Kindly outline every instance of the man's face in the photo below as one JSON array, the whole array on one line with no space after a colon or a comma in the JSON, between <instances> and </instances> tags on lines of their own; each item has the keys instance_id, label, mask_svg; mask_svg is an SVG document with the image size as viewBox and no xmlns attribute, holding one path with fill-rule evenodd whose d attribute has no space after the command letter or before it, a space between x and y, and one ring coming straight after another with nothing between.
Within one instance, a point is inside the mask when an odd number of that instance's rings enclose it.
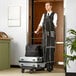
<instances>
[{"instance_id":1,"label":"man's face","mask_svg":"<svg viewBox=\"0 0 76 76\"><path fill-rule=\"evenodd\" d=\"M52 5L51 7L50 3L46 3L45 6L46 11L48 11L52 9Z\"/></svg>"}]
</instances>

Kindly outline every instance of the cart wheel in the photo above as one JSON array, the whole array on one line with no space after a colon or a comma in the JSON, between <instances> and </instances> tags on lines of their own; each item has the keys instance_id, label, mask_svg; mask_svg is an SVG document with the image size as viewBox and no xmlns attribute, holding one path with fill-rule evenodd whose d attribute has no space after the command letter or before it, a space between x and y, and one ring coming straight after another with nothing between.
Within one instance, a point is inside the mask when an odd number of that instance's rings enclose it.
<instances>
[{"instance_id":1,"label":"cart wheel","mask_svg":"<svg viewBox=\"0 0 76 76\"><path fill-rule=\"evenodd\" d=\"M52 66L49 64L47 64L47 71L50 72L53 70L53 66Z\"/></svg>"},{"instance_id":2,"label":"cart wheel","mask_svg":"<svg viewBox=\"0 0 76 76\"><path fill-rule=\"evenodd\" d=\"M26 69L22 68L21 72L24 73L24 70Z\"/></svg>"},{"instance_id":3,"label":"cart wheel","mask_svg":"<svg viewBox=\"0 0 76 76\"><path fill-rule=\"evenodd\" d=\"M31 75L34 71L33 69L30 69L30 70Z\"/></svg>"},{"instance_id":4,"label":"cart wheel","mask_svg":"<svg viewBox=\"0 0 76 76\"><path fill-rule=\"evenodd\" d=\"M51 68L47 68L47 71L50 72L52 71Z\"/></svg>"}]
</instances>

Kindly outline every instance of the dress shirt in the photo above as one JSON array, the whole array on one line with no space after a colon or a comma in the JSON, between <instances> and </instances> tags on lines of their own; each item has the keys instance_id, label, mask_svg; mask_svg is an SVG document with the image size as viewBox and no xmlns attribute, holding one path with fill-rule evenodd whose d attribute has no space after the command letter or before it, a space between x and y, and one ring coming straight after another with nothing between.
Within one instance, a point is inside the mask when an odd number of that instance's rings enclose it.
<instances>
[{"instance_id":1,"label":"dress shirt","mask_svg":"<svg viewBox=\"0 0 76 76\"><path fill-rule=\"evenodd\" d=\"M57 27L57 13L54 13L54 14L53 18L54 16L53 20L54 26ZM39 24L39 26L43 26L44 17L44 13L41 18L41 20ZM49 15L51 15L52 11L48 12L47 13L47 17L48 15L49 12Z\"/></svg>"}]
</instances>

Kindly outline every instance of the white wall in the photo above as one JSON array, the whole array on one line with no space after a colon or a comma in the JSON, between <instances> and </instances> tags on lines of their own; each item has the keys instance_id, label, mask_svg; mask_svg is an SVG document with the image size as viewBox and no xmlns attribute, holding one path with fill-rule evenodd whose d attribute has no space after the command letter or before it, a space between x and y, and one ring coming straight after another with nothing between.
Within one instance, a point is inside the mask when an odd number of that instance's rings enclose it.
<instances>
[{"instance_id":1,"label":"white wall","mask_svg":"<svg viewBox=\"0 0 76 76\"><path fill-rule=\"evenodd\" d=\"M72 28L76 30L76 0L64 0L65 7L64 12L65 12L66 22L65 26L66 30L66 36L70 35L68 33L67 35L67 30L71 29ZM71 66L69 68L67 65L67 72L76 72L76 61L72 62L72 60L69 65ZM69 51L69 49L66 50ZM68 52L67 52L68 54L70 53Z\"/></svg>"},{"instance_id":2,"label":"white wall","mask_svg":"<svg viewBox=\"0 0 76 76\"><path fill-rule=\"evenodd\" d=\"M27 36L27 32L28 20L28 1L30 0L0 0L0 31L6 32L10 38L14 38L11 40L11 44L10 57L11 65L18 65L19 64L18 61L20 56L24 56L25 54L25 46L27 43L27 38L26 40ZM21 26L19 27L8 27L8 6L21 6Z\"/></svg>"}]
</instances>

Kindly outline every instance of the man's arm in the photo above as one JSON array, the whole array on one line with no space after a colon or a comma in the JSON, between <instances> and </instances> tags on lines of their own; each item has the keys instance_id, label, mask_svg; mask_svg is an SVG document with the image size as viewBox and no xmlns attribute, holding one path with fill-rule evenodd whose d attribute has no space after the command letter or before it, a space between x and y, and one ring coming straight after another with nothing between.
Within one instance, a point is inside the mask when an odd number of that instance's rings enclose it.
<instances>
[{"instance_id":1,"label":"man's arm","mask_svg":"<svg viewBox=\"0 0 76 76\"><path fill-rule=\"evenodd\" d=\"M42 27L43 25L44 17L44 13L41 18L41 20L36 30L36 31L33 32L37 34Z\"/></svg>"},{"instance_id":2,"label":"man's arm","mask_svg":"<svg viewBox=\"0 0 76 76\"><path fill-rule=\"evenodd\" d=\"M54 17L53 22L56 29L57 25L57 21L58 17L56 12L54 15Z\"/></svg>"}]
</instances>

